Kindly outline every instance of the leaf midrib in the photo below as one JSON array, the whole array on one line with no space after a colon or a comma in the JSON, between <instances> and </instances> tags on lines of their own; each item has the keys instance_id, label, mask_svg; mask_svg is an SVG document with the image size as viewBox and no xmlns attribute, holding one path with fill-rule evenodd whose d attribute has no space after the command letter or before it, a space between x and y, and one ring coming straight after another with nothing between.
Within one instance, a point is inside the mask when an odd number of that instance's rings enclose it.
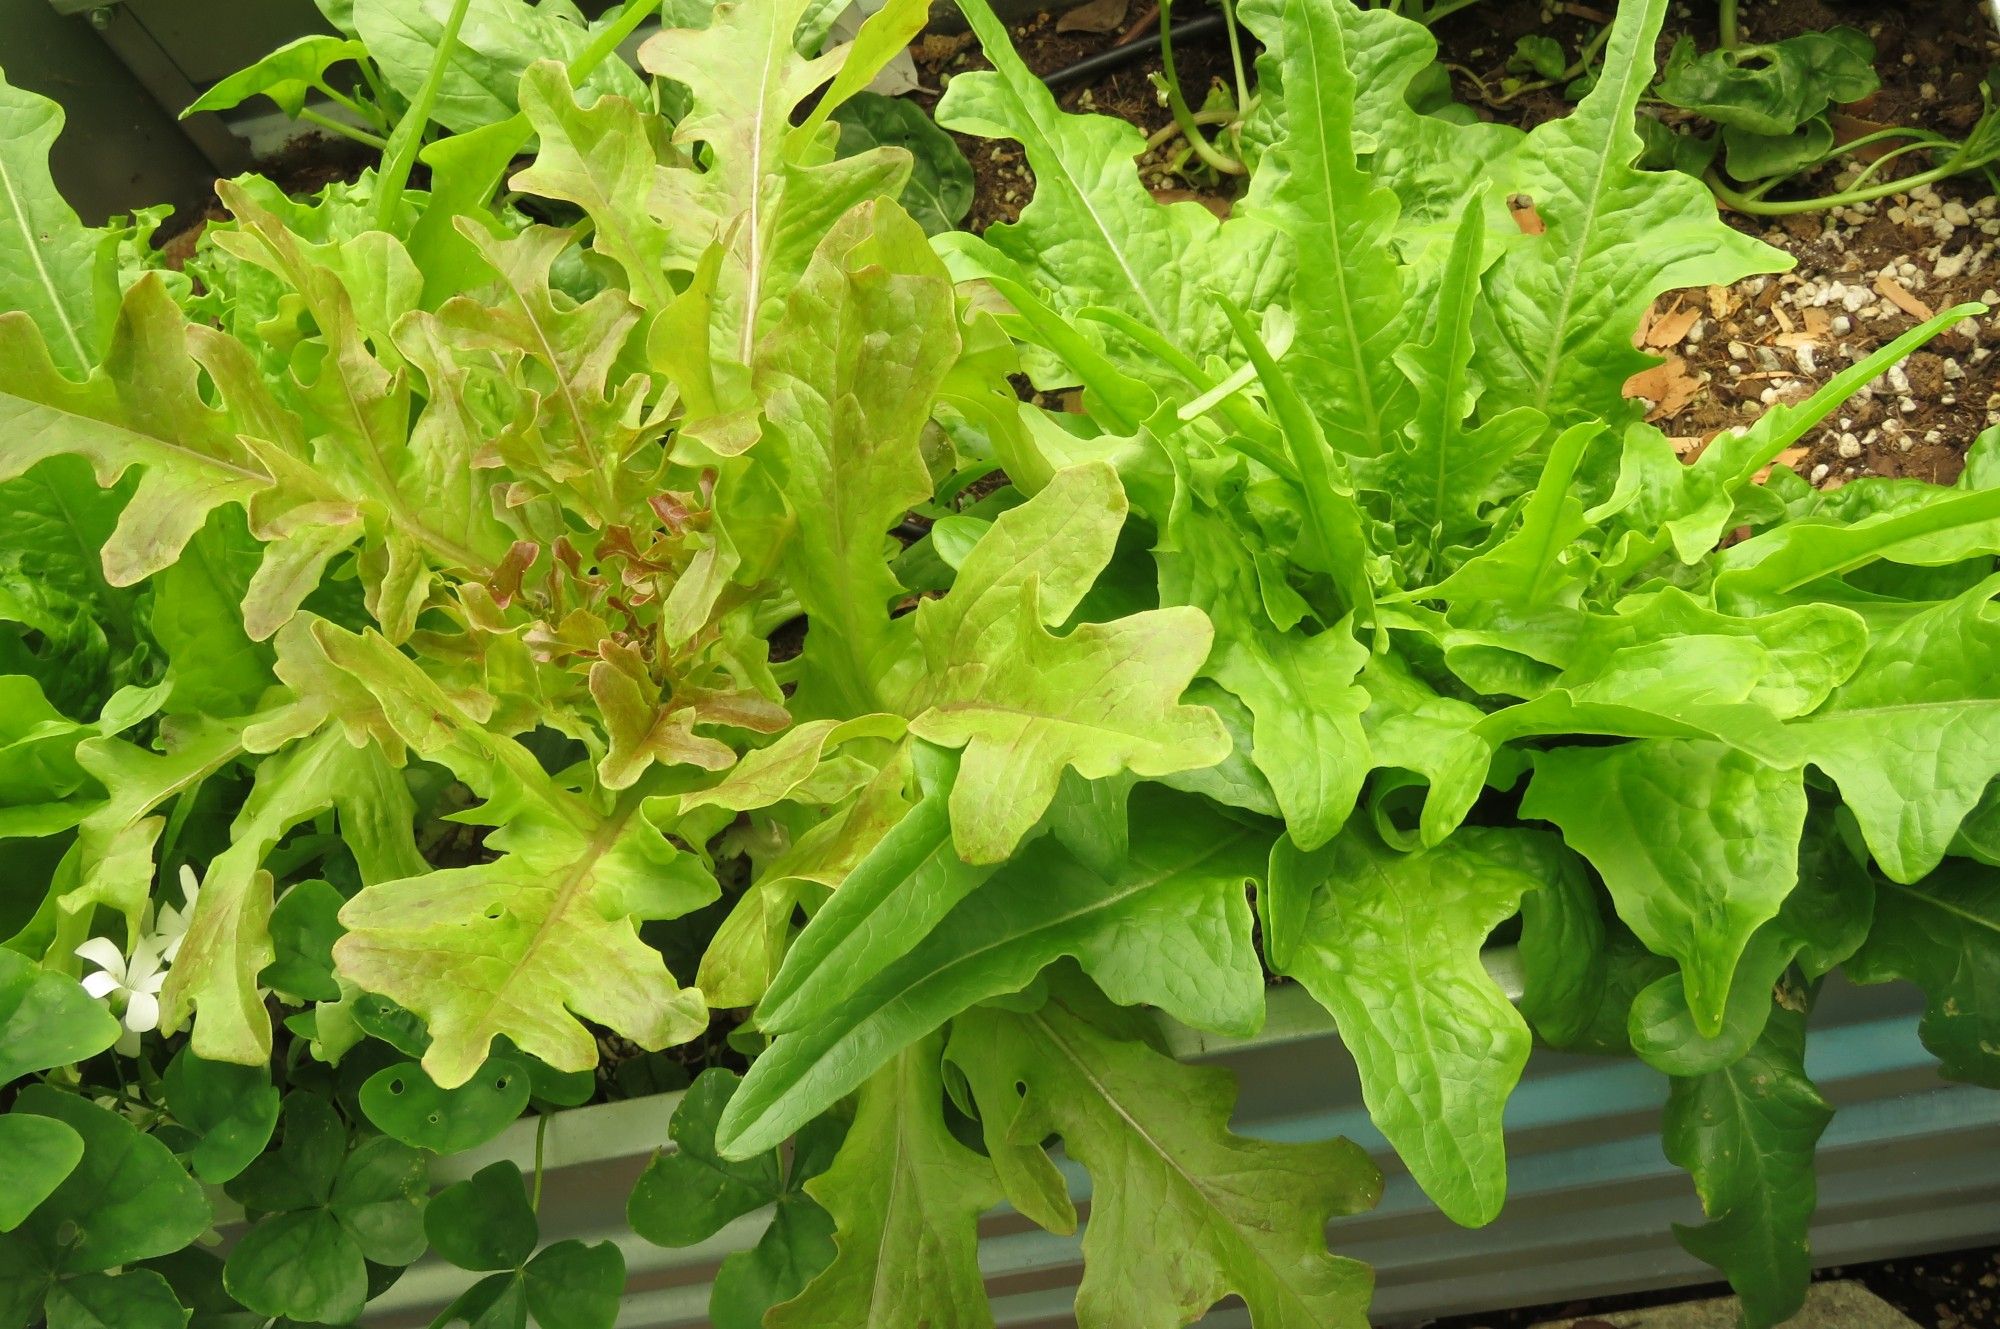
<instances>
[{"instance_id":1,"label":"leaf midrib","mask_svg":"<svg viewBox=\"0 0 2000 1329\"><path fill-rule=\"evenodd\" d=\"M1557 315L1551 322L1552 332L1541 371L1536 377L1534 405L1545 410L1563 364L1566 334L1582 274L1594 256L1592 243L1613 161L1613 148L1628 113L1626 109L1634 100L1631 89L1638 60L1628 59L1622 64L1618 96L1608 100L1614 111L1606 120L1606 131L1596 154L1595 169L1587 195L1588 203L1563 287ZM1604 90L1601 83L1592 95Z\"/></svg>"},{"instance_id":2,"label":"leaf midrib","mask_svg":"<svg viewBox=\"0 0 2000 1329\"><path fill-rule=\"evenodd\" d=\"M1320 167L1318 174L1328 221L1327 235L1334 260L1330 266L1339 292L1340 316L1346 327L1353 380L1359 391L1360 403L1369 436L1380 443L1381 416L1354 312L1343 233L1339 221L1343 211L1334 193L1332 164L1335 160L1330 149L1320 87L1316 81L1311 88L1310 106L1296 108L1314 112L1322 130L1318 140ZM1318 26L1310 21L1302 25L1315 69L1324 66L1317 40ZM1363 209L1373 189L1373 180L1364 180L1359 191ZM1341 69L1346 67L1345 50L1337 52ZM1349 114L1355 113L1350 97ZM1355 166L1355 175L1364 174Z\"/></svg>"},{"instance_id":3,"label":"leaf midrib","mask_svg":"<svg viewBox=\"0 0 2000 1329\"><path fill-rule=\"evenodd\" d=\"M2000 935L2000 919L1985 917L1928 893L1919 891L1910 886L1885 880L1882 884L1911 898L1969 924Z\"/></svg>"},{"instance_id":4,"label":"leaf midrib","mask_svg":"<svg viewBox=\"0 0 2000 1329\"><path fill-rule=\"evenodd\" d=\"M0 190L4 190L12 218L22 236L21 248L29 256L39 283L49 298L49 309L55 315L76 357L76 364L87 368L91 359L61 293L42 255L37 236L29 224L27 211L13 174L8 168L6 154L0 154Z\"/></svg>"},{"instance_id":5,"label":"leaf midrib","mask_svg":"<svg viewBox=\"0 0 2000 1329\"><path fill-rule=\"evenodd\" d=\"M1043 1012L1037 1011L1027 1017L1071 1064L1074 1069L1114 1114L1157 1156L1166 1169L1216 1217L1222 1227L1237 1237L1237 1242L1267 1273L1271 1284L1283 1289L1302 1313L1317 1318L1319 1311L1310 1300L1230 1217L1224 1207L1213 1199L1201 1179L1186 1169L1168 1147L1130 1113L1085 1058L1047 1020Z\"/></svg>"}]
</instances>

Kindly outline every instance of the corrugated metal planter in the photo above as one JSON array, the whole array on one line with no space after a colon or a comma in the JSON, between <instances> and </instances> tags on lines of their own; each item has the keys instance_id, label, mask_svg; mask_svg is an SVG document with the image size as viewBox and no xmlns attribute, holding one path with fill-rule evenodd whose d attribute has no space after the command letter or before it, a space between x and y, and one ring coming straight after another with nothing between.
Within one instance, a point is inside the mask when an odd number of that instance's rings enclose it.
<instances>
[{"instance_id":1,"label":"corrugated metal planter","mask_svg":"<svg viewBox=\"0 0 2000 1329\"><path fill-rule=\"evenodd\" d=\"M1296 1142L1343 1134L1365 1145L1389 1179L1378 1209L1331 1225L1333 1249L1376 1267L1373 1319L1383 1324L1581 1296L1714 1281L1715 1273L1678 1248L1670 1224L1701 1219L1688 1177L1667 1163L1658 1136L1666 1079L1640 1063L1536 1052L1507 1110L1511 1192L1503 1215L1487 1228L1471 1232L1447 1221L1412 1183L1367 1118L1354 1069L1325 1016L1302 989L1274 989L1265 1031L1248 1040L1222 1040L1172 1025L1167 1035L1181 1057L1230 1066L1242 1084L1235 1128L1249 1135ZM1823 1266L2000 1240L2000 1094L1941 1081L1915 1030L1921 1002L1903 985L1864 989L1833 983L1817 1005L1806 1068L1838 1112L1819 1145L1819 1205L1812 1232L1815 1262ZM639 1240L625 1224L625 1197L648 1159L665 1141L677 1094L569 1111L550 1120L545 1141L544 1236L615 1240L630 1270L620 1329L687 1329L705 1324L709 1281L723 1255L754 1244L768 1219L750 1214L700 1246L668 1251ZM999 1326L1066 1325L1081 1266L1080 1237L1053 1237L1003 1209L982 1224L980 1259ZM387 1329L427 1325L472 1277L428 1257L372 1305L366 1325ZM485 1148L444 1161L436 1171L442 1184L504 1157L533 1168L534 1125L523 1120ZM1202 1323L1215 1329L1249 1325L1247 1313L1223 1306ZM1089 1182L1080 1169L1064 1166L1086 1220ZM1512 955L1493 952L1488 967L1510 985Z\"/></svg>"}]
</instances>

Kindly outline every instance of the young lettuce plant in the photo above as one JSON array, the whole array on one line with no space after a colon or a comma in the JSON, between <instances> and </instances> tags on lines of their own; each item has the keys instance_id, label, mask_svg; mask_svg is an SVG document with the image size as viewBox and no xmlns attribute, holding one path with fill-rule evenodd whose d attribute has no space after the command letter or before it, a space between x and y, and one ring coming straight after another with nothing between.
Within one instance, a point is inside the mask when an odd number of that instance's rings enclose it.
<instances>
[{"instance_id":1,"label":"young lettuce plant","mask_svg":"<svg viewBox=\"0 0 2000 1329\"><path fill-rule=\"evenodd\" d=\"M1683 465L1621 389L1642 364L1629 333L1659 292L1784 269L1787 258L1722 226L1696 180L1640 168L1634 110L1649 81L1663 3L1622 5L1594 88L1573 115L1526 134L1421 115L1405 94L1436 53L1417 23L1340 1L1326 6L1243 5L1264 45L1259 104L1272 129L1236 216L1219 224L1194 206L1160 206L1131 174L1100 169L1138 146L1116 121L1063 115L1021 65L983 4L967 5L996 72L959 78L938 111L947 128L1021 141L1039 185L1018 224L940 241L956 276L994 287L1039 387L1082 386L1083 421L1021 407L1031 456L1008 463L1022 487L1087 457L1115 464L1153 543L1160 602L1201 607L1216 633L1193 696L1218 709L1251 758L1195 777L1215 801L1285 820L1258 897L1266 960L1325 1004L1357 1061L1372 1116L1433 1200L1461 1223L1490 1221L1505 1197L1501 1111L1536 1035L1555 1045L1635 1054L1674 1077L1665 1130L1669 1156L1693 1173L1710 1221L1681 1239L1735 1282L1754 1324L1791 1315L1806 1286L1813 1144L1830 1113L1803 1074L1804 1013L1825 975L1918 981L1933 1001L1923 1032L1952 1077L2000 1085L2000 1060L1973 1055L1960 1030L1993 1028L1969 977L1991 967L2000 893L1985 832L1995 757L1992 608L2000 434L1982 437L1956 487L1867 480L1821 495L1772 462L1874 375L1979 307L1953 310ZM1480 946L1517 914L1527 991L1517 1010L1479 964ZM1508 216L1526 201L1544 224L1529 235Z\"/></svg>"},{"instance_id":2,"label":"young lettuce plant","mask_svg":"<svg viewBox=\"0 0 2000 1329\"><path fill-rule=\"evenodd\" d=\"M589 79L642 0L495 83L478 75L517 59L526 6L455 3L441 23L365 0L337 15L407 108L389 130L383 168L303 202L252 176L218 186L231 217L206 229L188 281L127 261L124 234L92 234L57 199L40 156L60 119L49 103L8 90L10 208L0 348L0 481L66 515L83 594L140 608L167 664L52 702L29 672L7 680L33 707L8 749L9 829L49 862L7 941L20 997L47 1031L8 1076L39 1075L5 1118L36 1164L7 1181L0 1289L10 1324L83 1300L104 1323L182 1323L190 1307L343 1324L424 1248L424 1157L484 1141L527 1103L573 1102L605 1035L656 1050L705 1034L712 1008L759 1007L745 1046L772 1039L715 1130L722 1153L754 1160L857 1093L845 1144L810 1182L779 1277L745 1291L750 1318L805 1287L791 1320L980 1318L972 1220L1014 1184L1034 1187L1051 1222L1077 1221L1053 1169L1031 1141L972 1151L949 1130L945 1023L985 999L1033 991L985 1023L1027 1057L1067 1048L1062 1128L1128 1178L1133 1204L1181 1214L1202 1275L1125 1255L1094 1226L1104 1315L1194 1314L1234 1289L1310 1323L1360 1323L1367 1273L1326 1252L1323 1219L1372 1200L1378 1178L1352 1145L1265 1146L1229 1136L1227 1080L1175 1066L1112 1000L1247 1034L1263 1011L1248 897L1273 831L1157 781L1215 765L1232 746L1215 712L1181 699L1212 644L1199 609L1154 604L1149 581L1113 574L1129 502L1111 464L1083 458L961 524L949 558L910 559L888 534L911 510L1027 448L1007 335L964 295L895 196L910 162L892 147L837 158L835 113L925 21L917 0L889 4L838 54L797 56L809 0L717 7L706 27L662 32L641 61L682 103L670 120L626 77ZM453 1236L452 1261L497 1272L459 1310L550 1324L549 1279L575 1278L575 1323L605 1323L623 1275L615 1251L496 1238L489 1254ZM90 1062L117 1033L66 976L119 955L172 957L157 995L159 1030L130 1057ZM212 1219L188 1168L241 1203L252 1223L224 1264L183 1249ZM167 1179L78 1218L125 1158ZM126 1025L151 1026L152 980L124 974ZM684 1187L636 1195L635 1225L666 1232L645 1205L689 1203ZM1272 1180L1240 1195L1219 1179L1250 1168ZM420 144L430 188L408 183Z\"/></svg>"}]
</instances>

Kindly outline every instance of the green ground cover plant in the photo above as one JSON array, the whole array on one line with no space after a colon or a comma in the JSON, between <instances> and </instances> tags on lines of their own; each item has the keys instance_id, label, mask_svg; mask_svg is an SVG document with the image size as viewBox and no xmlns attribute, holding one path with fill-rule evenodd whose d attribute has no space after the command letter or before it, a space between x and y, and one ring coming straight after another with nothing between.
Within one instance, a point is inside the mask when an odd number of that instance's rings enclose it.
<instances>
[{"instance_id":1,"label":"green ground cover plant","mask_svg":"<svg viewBox=\"0 0 2000 1329\"><path fill-rule=\"evenodd\" d=\"M244 176L184 272L163 270L138 222L83 228L47 178L54 105L0 82L0 827L10 867L0 932L0 1327L348 1324L428 1247L467 1277L441 1324L582 1329L613 1324L625 1268L615 1245L541 1239L538 1179L502 1163L432 1194L427 1168L534 1114L695 1077L628 1205L640 1237L685 1246L768 1208L765 1235L723 1262L710 1310L719 1326L988 1325L975 1223L998 1203L1083 1242L1082 1324L1187 1324L1233 1293L1262 1327L1365 1325L1371 1278L1327 1221L1374 1204L1382 1179L1359 1147L1236 1136L1231 1076L1167 1056L1156 1012L1221 1035L1257 1030L1271 973L1303 985L1333 1016L1381 1132L1445 1214L1476 1226L1505 1202L1503 1107L1534 1044L1640 1058L1672 1080L1663 1147L1691 1175L1708 1220L1679 1236L1732 1280L1757 1326L1790 1316L1808 1278L1813 1146L1832 1112L1804 1073L1810 1008L1827 977L1920 984L1943 1073L1999 1088L2000 432L1979 439L1956 486L1869 479L1823 494L1772 461L1901 355L1982 310L1957 308L1683 464L1624 394L1638 318L1661 291L1781 270L1784 256L1723 226L1699 180L1643 167L1636 120L1666 0L1625 0L1576 114L1526 133L1418 110L1435 43L1393 11L1246 0L1239 12L1264 45L1235 214L1155 201L1134 171L1138 129L1059 108L980 0L965 6L993 69L954 77L936 119L958 133L1018 140L1037 184L1017 223L929 236L950 210L892 133L841 113L927 20L922 0L891 0L846 48L812 57L830 7L807 0L717 6L647 39L637 73L609 55L657 6L634 0L593 25L559 2L325 3L381 88L383 165L304 200ZM1517 942L1526 992L1511 1003L1479 961L1493 941ZM1050 1153L1057 1144L1093 1178L1087 1221ZM1074 412L1024 401L1018 377L1082 394Z\"/></svg>"},{"instance_id":2,"label":"green ground cover plant","mask_svg":"<svg viewBox=\"0 0 2000 1329\"><path fill-rule=\"evenodd\" d=\"M1715 43L1707 49L1686 31L1676 39L1649 91L1640 100L1645 167L1678 169L1703 179L1723 203L1742 214L1771 216L1815 212L1866 203L1957 176L1980 174L1990 187L2000 188L1992 165L2000 156L2000 118L1990 78L1980 84L1983 112L1961 139L1919 125L1835 125L1840 107L1864 102L1880 89L1875 42L1848 24L1761 42L1745 39L1736 0L1717 0ZM1594 31L1569 47L1545 30L1522 35L1503 65L1484 73L1442 60L1410 81L1411 104L1431 115L1470 122L1476 110L1451 101L1455 77L1488 112L1507 118L1525 93L1553 93L1573 103L1589 93L1604 69L1604 52L1615 25L1593 21ZM1243 134L1259 109L1239 46L1232 46L1235 85L1211 87L1200 110L1192 108L1174 75L1170 4L1160 7L1164 72L1154 78L1176 121L1150 142L1186 141L1170 158L1175 170L1214 186L1245 173ZM1376 0L1366 6L1431 26L1477 4L1479 0ZM1839 172L1823 191L1798 187L1829 168ZM1233 14L1236 0L1217 0L1226 14ZM1203 128L1218 126L1216 141Z\"/></svg>"}]
</instances>

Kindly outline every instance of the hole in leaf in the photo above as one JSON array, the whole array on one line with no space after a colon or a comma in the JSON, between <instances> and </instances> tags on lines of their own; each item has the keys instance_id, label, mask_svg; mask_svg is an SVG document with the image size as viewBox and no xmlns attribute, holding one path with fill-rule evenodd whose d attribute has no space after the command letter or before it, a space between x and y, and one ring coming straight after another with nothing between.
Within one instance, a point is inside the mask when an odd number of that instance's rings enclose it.
<instances>
[{"instance_id":1,"label":"hole in leaf","mask_svg":"<svg viewBox=\"0 0 2000 1329\"><path fill-rule=\"evenodd\" d=\"M441 1121L441 1115L435 1111L427 1115L427 1122L432 1125L438 1125Z\"/></svg>"},{"instance_id":2,"label":"hole in leaf","mask_svg":"<svg viewBox=\"0 0 2000 1329\"><path fill-rule=\"evenodd\" d=\"M390 1081L388 1086L391 1094L398 1095L402 1094L405 1089L404 1082L399 1078Z\"/></svg>"}]
</instances>

